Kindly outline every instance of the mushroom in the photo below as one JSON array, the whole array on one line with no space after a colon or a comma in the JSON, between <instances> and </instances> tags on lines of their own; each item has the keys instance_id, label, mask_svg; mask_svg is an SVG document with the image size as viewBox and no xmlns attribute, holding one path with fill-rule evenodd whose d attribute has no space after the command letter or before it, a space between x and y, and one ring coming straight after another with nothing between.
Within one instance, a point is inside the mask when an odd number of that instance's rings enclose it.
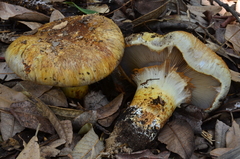
<instances>
[{"instance_id":1,"label":"mushroom","mask_svg":"<svg viewBox=\"0 0 240 159\"><path fill-rule=\"evenodd\" d=\"M35 82L39 84L63 87L78 86L88 85L104 78L112 72L119 63L123 55L125 45L123 36L120 29L118 27L113 21L103 16L95 14L90 15L76 16L69 17L45 24L39 28L37 32L33 35L26 35L20 37L10 44L6 52L5 58L7 63L12 70L24 80L27 80Z\"/></svg>"},{"instance_id":2,"label":"mushroom","mask_svg":"<svg viewBox=\"0 0 240 159\"><path fill-rule=\"evenodd\" d=\"M175 31L165 35L161 35L154 33L141 33L131 35L125 39L126 45L124 56L120 65L125 74L130 76L133 71L132 79L137 84L137 89L132 101L120 117L115 125L114 129L110 136L106 141L107 152L115 152L119 150L125 152L141 150L155 139L159 131L171 116L176 107L183 103L191 103L207 112L215 110L220 104L228 93L231 82L231 77L230 72L225 62L203 43L190 33L179 31Z\"/></svg>"}]
</instances>

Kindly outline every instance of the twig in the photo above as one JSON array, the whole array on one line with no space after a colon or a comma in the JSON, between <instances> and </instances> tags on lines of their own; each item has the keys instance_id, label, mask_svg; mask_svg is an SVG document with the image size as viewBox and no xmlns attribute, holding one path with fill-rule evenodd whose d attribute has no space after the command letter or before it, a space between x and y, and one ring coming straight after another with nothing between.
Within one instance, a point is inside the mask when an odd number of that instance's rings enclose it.
<instances>
[{"instance_id":1,"label":"twig","mask_svg":"<svg viewBox=\"0 0 240 159\"><path fill-rule=\"evenodd\" d=\"M240 21L239 17L240 15L239 13L238 13L232 8L227 4L222 2L219 0L214 0L214 1L224 8L225 10L226 8L226 11L230 12L236 19L239 23Z\"/></svg>"}]
</instances>

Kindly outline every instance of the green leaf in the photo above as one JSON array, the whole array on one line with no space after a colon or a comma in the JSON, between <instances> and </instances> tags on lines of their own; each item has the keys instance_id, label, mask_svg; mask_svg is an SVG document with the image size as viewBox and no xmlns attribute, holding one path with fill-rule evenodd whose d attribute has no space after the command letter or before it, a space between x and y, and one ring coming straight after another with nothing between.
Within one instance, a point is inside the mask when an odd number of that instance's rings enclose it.
<instances>
[{"instance_id":1,"label":"green leaf","mask_svg":"<svg viewBox=\"0 0 240 159\"><path fill-rule=\"evenodd\" d=\"M86 9L84 9L80 7L73 2L64 2L64 3L77 8L78 10L86 14L90 14L99 13L97 12L92 10Z\"/></svg>"}]
</instances>

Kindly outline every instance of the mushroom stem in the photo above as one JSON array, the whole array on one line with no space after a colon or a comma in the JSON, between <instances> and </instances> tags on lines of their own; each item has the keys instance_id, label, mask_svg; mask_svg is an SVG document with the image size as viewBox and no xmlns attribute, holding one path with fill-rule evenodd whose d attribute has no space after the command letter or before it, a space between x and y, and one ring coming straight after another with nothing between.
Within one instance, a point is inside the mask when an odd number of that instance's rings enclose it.
<instances>
[{"instance_id":1,"label":"mushroom stem","mask_svg":"<svg viewBox=\"0 0 240 159\"><path fill-rule=\"evenodd\" d=\"M158 65L146 67L139 69L135 69L134 72L133 79L137 85L137 89L134 97L130 105L124 112L116 124L113 131L108 139L107 138L106 145L109 152L118 150L126 152L131 151L135 151L139 150L144 149L147 144L154 140L158 133L165 123L171 116L176 107L182 103L186 103L190 101L191 94L189 89L189 85L190 78L184 76L177 72L175 68L170 68L168 62L164 62L162 65Z\"/></svg>"}]
</instances>

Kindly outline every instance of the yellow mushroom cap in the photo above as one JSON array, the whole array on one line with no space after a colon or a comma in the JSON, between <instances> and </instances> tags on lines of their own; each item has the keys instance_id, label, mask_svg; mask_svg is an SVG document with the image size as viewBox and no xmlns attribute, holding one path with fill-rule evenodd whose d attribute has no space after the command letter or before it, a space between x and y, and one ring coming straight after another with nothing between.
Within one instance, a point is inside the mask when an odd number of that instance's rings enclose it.
<instances>
[{"instance_id":1,"label":"yellow mushroom cap","mask_svg":"<svg viewBox=\"0 0 240 159\"><path fill-rule=\"evenodd\" d=\"M133 69L162 64L163 62L167 60L170 62L170 66L176 68L176 71L181 73L185 76L190 78L192 96L191 97L191 103L208 112L218 108L221 102L226 96L229 90L231 82L231 75L229 70L227 66L223 60L219 56L193 35L189 33L182 31L174 31L176 32L171 32L165 35L161 35L154 33L143 33L130 35L129 37L126 37L126 47L124 56L121 63L121 66L127 75L130 75Z\"/></svg>"},{"instance_id":2,"label":"yellow mushroom cap","mask_svg":"<svg viewBox=\"0 0 240 159\"><path fill-rule=\"evenodd\" d=\"M6 61L11 69L24 80L33 81L40 84L65 87L66 86L78 86L91 84L102 79L111 73L119 63L123 55L124 49L124 38L118 26L111 20L103 16L95 14L91 15L86 15L69 17L46 24L39 28L35 35L22 36L15 40L8 48L5 55Z\"/></svg>"}]
</instances>

